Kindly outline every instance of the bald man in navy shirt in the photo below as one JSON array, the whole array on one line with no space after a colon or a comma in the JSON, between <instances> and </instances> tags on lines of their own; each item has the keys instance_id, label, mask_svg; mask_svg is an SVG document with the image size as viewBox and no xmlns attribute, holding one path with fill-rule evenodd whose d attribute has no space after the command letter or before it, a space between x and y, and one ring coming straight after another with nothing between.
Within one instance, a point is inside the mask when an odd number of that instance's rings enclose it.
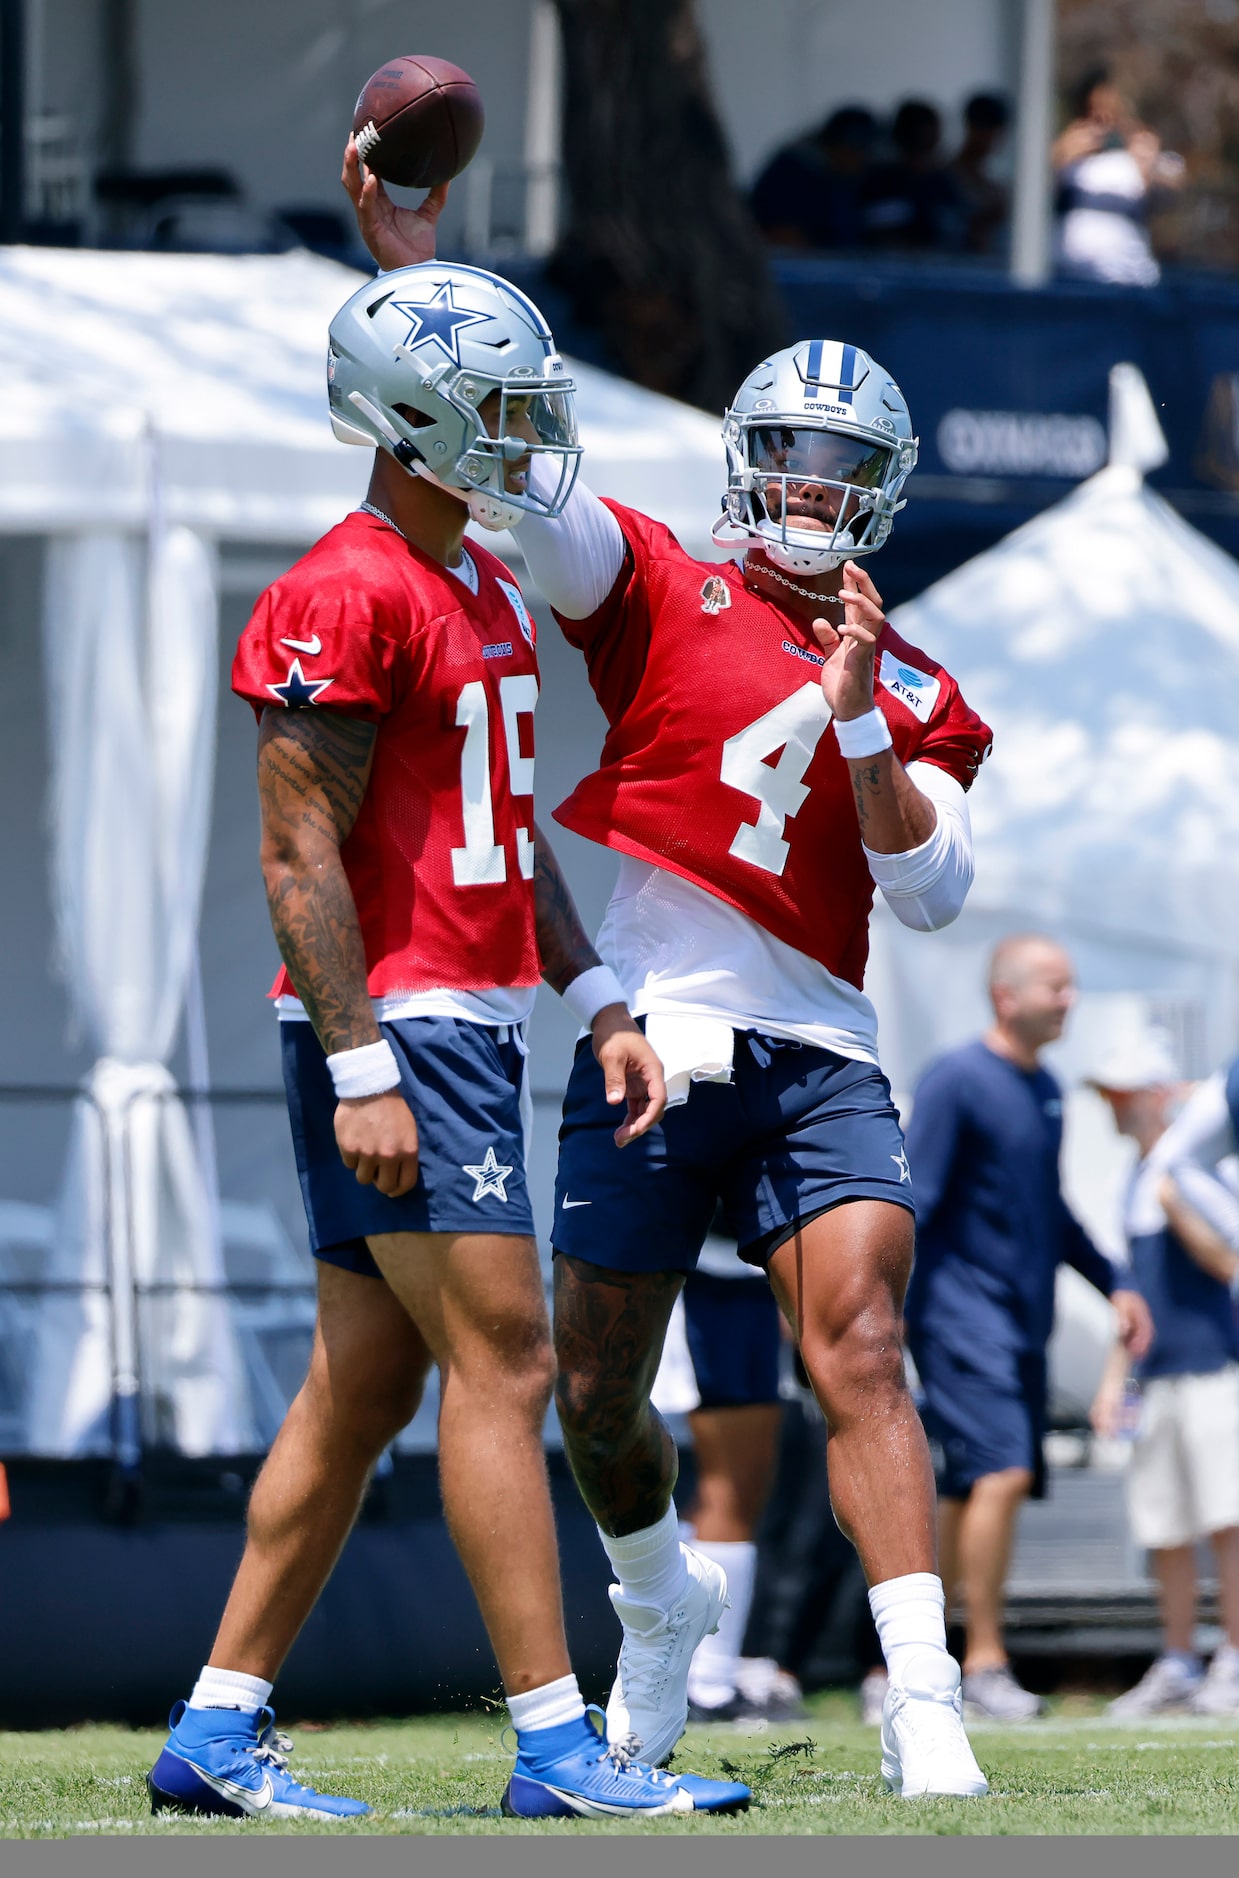
<instances>
[{"instance_id":1,"label":"bald man in navy shirt","mask_svg":"<svg viewBox=\"0 0 1239 1878\"><path fill-rule=\"evenodd\" d=\"M1061 1192L1062 1091L1040 1060L1041 1050L1060 1036L1075 998L1073 963L1060 946L1039 934L1002 940L992 957L988 983L995 1021L984 1037L935 1061L919 1084L906 1144L918 1214L916 1260L906 1302L907 1339L924 1389L923 1418L944 1459L939 1481L941 1574L948 1594L961 1591L966 1617L964 1699L992 1720L1030 1719L1042 1706L1013 1676L1002 1640L1002 1602L1016 1518L1024 1499L1043 1494L1042 1438L1046 1412L1046 1348L1052 1327L1056 1268L1069 1263L1115 1305L1119 1337L1134 1355L1142 1354L1151 1339L1151 1319L1142 1297L1127 1288L1068 1208Z\"/></svg>"}]
</instances>

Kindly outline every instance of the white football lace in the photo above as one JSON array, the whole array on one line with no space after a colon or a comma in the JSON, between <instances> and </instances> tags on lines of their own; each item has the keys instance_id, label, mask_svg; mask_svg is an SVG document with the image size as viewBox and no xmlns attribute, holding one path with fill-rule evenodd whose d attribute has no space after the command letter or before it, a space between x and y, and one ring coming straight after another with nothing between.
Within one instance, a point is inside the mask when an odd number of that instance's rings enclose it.
<instances>
[{"instance_id":1,"label":"white football lace","mask_svg":"<svg viewBox=\"0 0 1239 1878\"><path fill-rule=\"evenodd\" d=\"M257 1742L249 1751L257 1762L271 1765L282 1771L286 1769L288 1757L294 1751L292 1739L269 1724Z\"/></svg>"}]
</instances>

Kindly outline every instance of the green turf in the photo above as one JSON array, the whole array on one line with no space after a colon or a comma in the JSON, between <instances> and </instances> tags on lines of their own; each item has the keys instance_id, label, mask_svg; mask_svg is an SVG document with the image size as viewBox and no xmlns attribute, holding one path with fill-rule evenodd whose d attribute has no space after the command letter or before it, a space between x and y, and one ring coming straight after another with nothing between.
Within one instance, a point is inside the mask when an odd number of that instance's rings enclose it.
<instances>
[{"instance_id":1,"label":"green turf","mask_svg":"<svg viewBox=\"0 0 1239 1878\"><path fill-rule=\"evenodd\" d=\"M509 1765L496 1720L477 1715L293 1729L296 1739L295 1772L322 1788L362 1797L377 1809L375 1818L333 1828L339 1833L651 1833L1219 1834L1239 1832L1239 1724L1170 1719L1122 1729L1107 1724L1085 1698L1058 1704L1052 1719L1016 1730L974 1729L971 1734L993 1790L986 1800L901 1803L880 1789L876 1731L859 1727L851 1699L832 1695L814 1699L809 1721L765 1733L691 1729L676 1764L707 1774L733 1773L751 1783L757 1799L748 1815L732 1820L656 1821L644 1826L567 1822L527 1825L501 1819L496 1808ZM11 1838L111 1834L321 1833L321 1825L151 1819L143 1777L162 1741L155 1733L94 1725L60 1732L0 1734L0 1836Z\"/></svg>"}]
</instances>

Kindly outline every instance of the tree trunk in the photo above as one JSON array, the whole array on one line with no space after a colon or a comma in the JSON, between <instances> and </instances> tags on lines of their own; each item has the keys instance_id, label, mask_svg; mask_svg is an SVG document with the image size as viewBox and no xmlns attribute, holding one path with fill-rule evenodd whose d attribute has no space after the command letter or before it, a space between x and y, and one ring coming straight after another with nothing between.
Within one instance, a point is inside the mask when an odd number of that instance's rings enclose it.
<instances>
[{"instance_id":1,"label":"tree trunk","mask_svg":"<svg viewBox=\"0 0 1239 1878\"><path fill-rule=\"evenodd\" d=\"M554 277L572 293L579 316L601 330L618 368L639 383L720 413L747 372L782 339L782 316L760 235L731 177L729 155L712 99L693 0L555 0L562 21L564 85L563 138L570 217L553 265Z\"/></svg>"}]
</instances>

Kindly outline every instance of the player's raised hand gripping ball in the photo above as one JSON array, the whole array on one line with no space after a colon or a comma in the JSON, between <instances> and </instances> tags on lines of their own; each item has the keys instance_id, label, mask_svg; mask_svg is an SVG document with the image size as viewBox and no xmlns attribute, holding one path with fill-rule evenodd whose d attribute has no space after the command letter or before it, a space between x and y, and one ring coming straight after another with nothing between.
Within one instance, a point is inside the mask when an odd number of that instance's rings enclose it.
<instances>
[{"instance_id":1,"label":"player's raised hand gripping ball","mask_svg":"<svg viewBox=\"0 0 1239 1878\"><path fill-rule=\"evenodd\" d=\"M353 134L363 164L386 182L414 188L434 188L459 174L475 156L484 129L484 114L480 94L468 74L447 60L421 55L404 55L388 62L372 75L358 98L353 120Z\"/></svg>"}]
</instances>

